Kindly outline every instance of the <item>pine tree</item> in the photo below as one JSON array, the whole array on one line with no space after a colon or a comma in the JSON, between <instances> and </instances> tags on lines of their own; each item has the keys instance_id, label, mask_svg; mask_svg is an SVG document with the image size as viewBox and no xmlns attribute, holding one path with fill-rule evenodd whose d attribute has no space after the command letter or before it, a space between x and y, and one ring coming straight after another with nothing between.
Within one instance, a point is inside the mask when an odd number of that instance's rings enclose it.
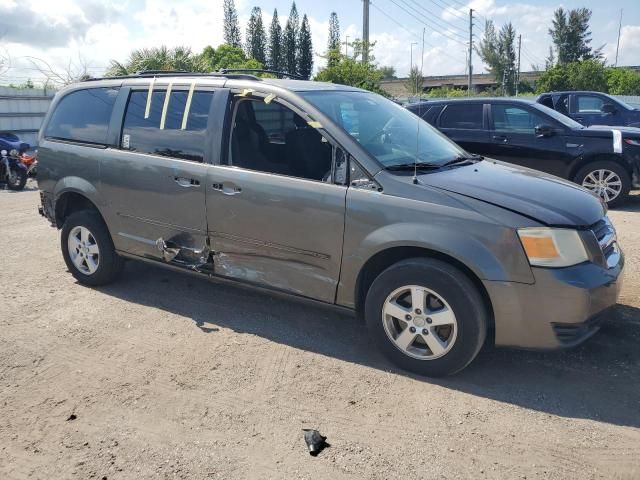
<instances>
[{"instance_id":1,"label":"pine tree","mask_svg":"<svg viewBox=\"0 0 640 480\"><path fill-rule=\"evenodd\" d=\"M298 49L297 54L297 71L304 79L309 79L311 75L313 67L313 51L310 27L306 13L303 18L299 34L297 46Z\"/></svg>"},{"instance_id":2,"label":"pine tree","mask_svg":"<svg viewBox=\"0 0 640 480\"><path fill-rule=\"evenodd\" d=\"M274 9L273 16L269 32L268 55L268 59L267 64L269 69L276 71L280 71L283 64L281 57L282 51L282 29L279 22L277 9Z\"/></svg>"},{"instance_id":3,"label":"pine tree","mask_svg":"<svg viewBox=\"0 0 640 480\"><path fill-rule=\"evenodd\" d=\"M223 6L224 12L224 37L225 43L237 47L241 47L241 37L236 8L235 7L234 0L224 0Z\"/></svg>"},{"instance_id":4,"label":"pine tree","mask_svg":"<svg viewBox=\"0 0 640 480\"><path fill-rule=\"evenodd\" d=\"M340 50L340 29L338 17L336 12L331 12L330 17L329 23L328 50L329 51L336 50Z\"/></svg>"},{"instance_id":5,"label":"pine tree","mask_svg":"<svg viewBox=\"0 0 640 480\"><path fill-rule=\"evenodd\" d=\"M283 66L284 70L289 73L295 74L297 69L297 43L299 32L299 18L296 6L294 1L285 27L283 39Z\"/></svg>"},{"instance_id":6,"label":"pine tree","mask_svg":"<svg viewBox=\"0 0 640 480\"><path fill-rule=\"evenodd\" d=\"M263 65L266 65L266 55L265 51L266 45L266 35L262 19L262 15L260 7L253 7L246 31L246 53L249 58L253 58L258 61Z\"/></svg>"},{"instance_id":7,"label":"pine tree","mask_svg":"<svg viewBox=\"0 0 640 480\"><path fill-rule=\"evenodd\" d=\"M512 24L510 22L503 26L498 37L498 51L502 65L502 80L503 90L506 95L513 95L515 91L516 59L515 40L516 36L516 32Z\"/></svg>"},{"instance_id":8,"label":"pine tree","mask_svg":"<svg viewBox=\"0 0 640 480\"><path fill-rule=\"evenodd\" d=\"M594 50L591 46L591 33L589 29L589 22L592 14L591 10L584 8L580 8L566 11L562 8L558 8L554 13L554 17L552 23L552 27L549 31L557 54L557 63L561 65L578 61L590 59L594 59L598 60L602 58L601 47Z\"/></svg>"}]
</instances>

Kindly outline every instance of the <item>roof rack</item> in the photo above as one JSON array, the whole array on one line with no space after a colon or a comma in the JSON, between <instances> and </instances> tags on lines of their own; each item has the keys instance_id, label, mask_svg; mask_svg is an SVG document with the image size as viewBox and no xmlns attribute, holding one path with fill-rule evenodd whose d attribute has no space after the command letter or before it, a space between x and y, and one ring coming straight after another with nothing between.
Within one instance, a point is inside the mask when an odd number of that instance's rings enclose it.
<instances>
[{"instance_id":1,"label":"roof rack","mask_svg":"<svg viewBox=\"0 0 640 480\"><path fill-rule=\"evenodd\" d=\"M175 76L200 77L222 77L232 79L243 79L260 81L262 79L253 75L244 74L240 72L236 73L229 71L228 73L224 71L204 73L200 72L192 72L181 70L170 71L166 70L142 70L133 74L108 77L99 77L83 80L84 82L104 80L115 79L128 79Z\"/></svg>"},{"instance_id":2,"label":"roof rack","mask_svg":"<svg viewBox=\"0 0 640 480\"><path fill-rule=\"evenodd\" d=\"M275 75L279 78L287 78L301 80L305 80L307 79L299 75L286 72L264 69L222 69L218 71L223 74L236 73L248 73L252 72L259 73L265 73Z\"/></svg>"}]
</instances>

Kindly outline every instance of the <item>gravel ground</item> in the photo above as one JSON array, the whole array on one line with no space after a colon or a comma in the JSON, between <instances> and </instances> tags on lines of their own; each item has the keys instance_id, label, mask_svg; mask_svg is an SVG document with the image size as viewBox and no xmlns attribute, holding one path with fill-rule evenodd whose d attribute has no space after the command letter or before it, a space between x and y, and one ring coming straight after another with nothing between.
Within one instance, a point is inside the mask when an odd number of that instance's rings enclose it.
<instances>
[{"instance_id":1,"label":"gravel ground","mask_svg":"<svg viewBox=\"0 0 640 480\"><path fill-rule=\"evenodd\" d=\"M121 282L98 290L80 286L66 270L59 249L59 234L37 215L38 194L33 183L23 192L0 191L0 282L4 291L0 305L0 479L128 479L151 478L218 479L474 478L581 479L601 478L640 479L640 195L634 196L625 208L611 212L628 259L621 305L609 316L600 333L585 344L570 351L545 353L486 348L471 366L453 378L434 380L416 377L394 369L370 345L363 325L341 311L255 290L214 282L130 261ZM319 428L332 446L315 458L307 455L301 428Z\"/></svg>"}]
</instances>

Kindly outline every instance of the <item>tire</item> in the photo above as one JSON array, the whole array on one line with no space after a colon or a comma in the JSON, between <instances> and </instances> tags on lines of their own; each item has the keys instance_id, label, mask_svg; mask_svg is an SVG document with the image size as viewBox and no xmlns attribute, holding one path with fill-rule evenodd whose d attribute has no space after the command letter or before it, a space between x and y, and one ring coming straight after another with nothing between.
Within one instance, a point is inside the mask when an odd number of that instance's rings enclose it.
<instances>
[{"instance_id":1,"label":"tire","mask_svg":"<svg viewBox=\"0 0 640 480\"><path fill-rule=\"evenodd\" d=\"M79 283L91 286L97 286L109 284L117 279L121 273L124 265L124 260L116 252L109 232L101 217L95 212L88 210L84 210L70 214L65 221L61 233L61 249L66 264L69 270ZM82 254L85 258L78 258L75 254ZM86 241L86 246L76 243ZM72 254L76 260L76 264L72 258ZM89 232L85 237L85 230ZM77 244L77 248L71 248Z\"/></svg>"},{"instance_id":2,"label":"tire","mask_svg":"<svg viewBox=\"0 0 640 480\"><path fill-rule=\"evenodd\" d=\"M581 168L574 177L573 181L597 194L607 203L609 207L614 207L623 203L626 199L631 188L631 178L628 172L619 163L612 161L594 161ZM601 179L605 181L608 177L612 179L608 186L607 193L603 190L604 186L598 186L597 181ZM615 196L611 198L612 194L610 188L618 192ZM606 195L610 196L609 200Z\"/></svg>"},{"instance_id":3,"label":"tire","mask_svg":"<svg viewBox=\"0 0 640 480\"><path fill-rule=\"evenodd\" d=\"M12 169L12 171L15 175L16 182L12 182L7 179L7 186L9 190L18 191L23 190L26 184L27 179L27 175L25 170L19 169Z\"/></svg>"},{"instance_id":4,"label":"tire","mask_svg":"<svg viewBox=\"0 0 640 480\"><path fill-rule=\"evenodd\" d=\"M486 307L478 290L469 278L458 269L443 261L426 258L413 258L396 263L381 273L372 284L365 299L365 320L371 337L386 357L401 368L421 375L435 377L450 375L462 370L475 358L484 343L487 333L488 316ZM384 310L392 303L394 307L402 303L407 306L407 298L401 292L408 287L419 287L427 292L424 311L415 316L414 301L407 309L411 314L413 323L409 323L406 316L403 322L397 321L398 317L386 314ZM418 335L406 349L402 349L393 338L393 334L401 330L402 334L412 335L409 325L413 325ZM448 346L437 355L438 348L431 351L429 345L437 338L441 341L446 338ZM454 326L433 326L446 318L448 322L453 311ZM413 298L413 290L406 294ZM442 302L433 302L436 297ZM398 334L397 339L403 338Z\"/></svg>"}]
</instances>

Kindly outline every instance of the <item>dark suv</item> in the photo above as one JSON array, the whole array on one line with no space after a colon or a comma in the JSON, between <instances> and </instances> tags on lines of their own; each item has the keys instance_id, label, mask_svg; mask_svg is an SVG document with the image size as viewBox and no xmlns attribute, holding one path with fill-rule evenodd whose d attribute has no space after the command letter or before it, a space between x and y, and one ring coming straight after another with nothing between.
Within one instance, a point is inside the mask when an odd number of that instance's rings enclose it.
<instances>
[{"instance_id":1,"label":"dark suv","mask_svg":"<svg viewBox=\"0 0 640 480\"><path fill-rule=\"evenodd\" d=\"M588 91L572 91L570 92L559 92L543 93L538 97L537 102L555 110L569 117L586 126L595 125L623 126L640 127L640 111L622 101L604 93Z\"/></svg>"},{"instance_id":2,"label":"dark suv","mask_svg":"<svg viewBox=\"0 0 640 480\"><path fill-rule=\"evenodd\" d=\"M627 127L613 129L609 127L594 126L587 128L559 113L538 103L521 99L497 98L474 98L424 102L408 105L408 109L422 117L467 151L546 172L573 181L597 194L611 206L622 204L631 188L640 188L640 129Z\"/></svg>"},{"instance_id":3,"label":"dark suv","mask_svg":"<svg viewBox=\"0 0 640 480\"><path fill-rule=\"evenodd\" d=\"M607 308L616 304L624 260L604 205L596 196L577 186L539 172L472 156L401 106L370 92L335 84L288 80L262 79L242 74L149 74L82 82L57 93L39 136L41 211L61 233L61 250L68 269L81 284L101 285L117 279L126 258L144 261L200 275L243 282L355 310L365 320L373 340L392 361L420 374L441 375L459 371L474 358L488 337L498 345L553 349L577 344L596 332Z\"/></svg>"}]
</instances>

